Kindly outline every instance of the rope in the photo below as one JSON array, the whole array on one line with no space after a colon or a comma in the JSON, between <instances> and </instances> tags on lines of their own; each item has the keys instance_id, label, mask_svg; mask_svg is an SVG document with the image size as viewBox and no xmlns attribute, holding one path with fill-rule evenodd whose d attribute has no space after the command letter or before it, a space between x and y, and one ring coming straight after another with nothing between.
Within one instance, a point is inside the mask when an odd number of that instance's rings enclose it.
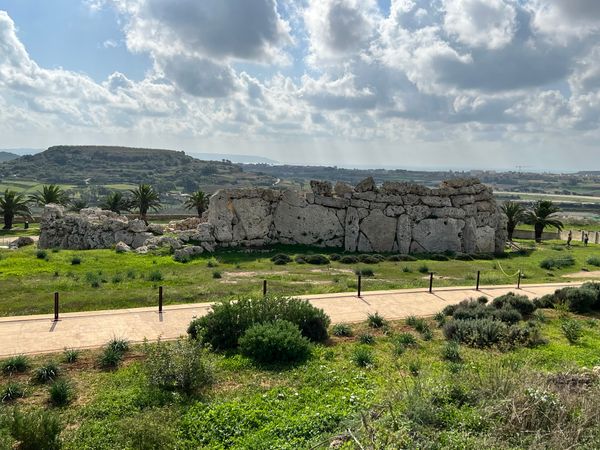
<instances>
[{"instance_id":1,"label":"rope","mask_svg":"<svg viewBox=\"0 0 600 450\"><path fill-rule=\"evenodd\" d=\"M511 278L516 276L522 271L518 270L515 274L511 275L507 274L505 270L502 267L499 261L497 261L498 265L500 269L506 277Z\"/></svg>"}]
</instances>

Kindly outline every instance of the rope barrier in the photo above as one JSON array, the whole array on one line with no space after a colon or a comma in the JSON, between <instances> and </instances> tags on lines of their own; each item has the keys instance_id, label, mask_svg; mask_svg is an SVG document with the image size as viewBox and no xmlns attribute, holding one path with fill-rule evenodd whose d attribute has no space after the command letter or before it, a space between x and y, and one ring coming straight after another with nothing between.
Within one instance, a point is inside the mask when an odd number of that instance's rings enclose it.
<instances>
[{"instance_id":1,"label":"rope barrier","mask_svg":"<svg viewBox=\"0 0 600 450\"><path fill-rule=\"evenodd\" d=\"M506 277L511 278L516 276L522 271L518 270L515 274L511 275L507 274L505 270L502 267L499 261L497 261L499 267L502 272Z\"/></svg>"}]
</instances>

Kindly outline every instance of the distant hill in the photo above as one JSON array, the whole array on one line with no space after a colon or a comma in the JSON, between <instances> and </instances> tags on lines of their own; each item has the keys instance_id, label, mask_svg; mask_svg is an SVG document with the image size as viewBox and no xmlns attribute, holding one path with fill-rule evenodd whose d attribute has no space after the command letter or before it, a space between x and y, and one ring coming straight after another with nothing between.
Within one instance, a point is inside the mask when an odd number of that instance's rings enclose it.
<instances>
[{"instance_id":1,"label":"distant hill","mask_svg":"<svg viewBox=\"0 0 600 450\"><path fill-rule=\"evenodd\" d=\"M202 161L187 155L181 151L157 149L102 146L55 146L37 154L24 156L0 164L0 177L7 177L36 180L40 182L79 185L98 185L150 183L155 185L162 191L181 189L189 192L199 187L211 191L223 186L247 185L262 186L270 186L274 181L272 176L247 173L239 166L230 162L216 161Z\"/></svg>"},{"instance_id":2,"label":"distant hill","mask_svg":"<svg viewBox=\"0 0 600 450\"><path fill-rule=\"evenodd\" d=\"M191 156L202 160L213 161L218 161L227 160L233 163L244 164L265 164L274 165L281 164L280 162L269 158L251 155L228 154L216 153L207 153L185 152Z\"/></svg>"},{"instance_id":3,"label":"distant hill","mask_svg":"<svg viewBox=\"0 0 600 450\"><path fill-rule=\"evenodd\" d=\"M19 155L12 153L4 151L0 151L0 162L9 161L13 160L19 157Z\"/></svg>"}]
</instances>

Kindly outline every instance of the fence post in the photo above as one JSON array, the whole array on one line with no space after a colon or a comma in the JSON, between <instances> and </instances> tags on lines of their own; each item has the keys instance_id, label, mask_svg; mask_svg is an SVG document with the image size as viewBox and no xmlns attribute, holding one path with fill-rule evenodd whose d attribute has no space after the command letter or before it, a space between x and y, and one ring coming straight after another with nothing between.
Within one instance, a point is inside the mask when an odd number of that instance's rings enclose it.
<instances>
[{"instance_id":1,"label":"fence post","mask_svg":"<svg viewBox=\"0 0 600 450\"><path fill-rule=\"evenodd\" d=\"M357 289L357 296L360 297L361 297L361 291L362 277L360 273L358 274Z\"/></svg>"},{"instance_id":2,"label":"fence post","mask_svg":"<svg viewBox=\"0 0 600 450\"><path fill-rule=\"evenodd\" d=\"M56 292L54 294L54 320L55 322L59 320L59 294L60 293Z\"/></svg>"},{"instance_id":3,"label":"fence post","mask_svg":"<svg viewBox=\"0 0 600 450\"><path fill-rule=\"evenodd\" d=\"M163 286L159 286L158 297L158 309L159 313L162 313L163 311Z\"/></svg>"},{"instance_id":4,"label":"fence post","mask_svg":"<svg viewBox=\"0 0 600 450\"><path fill-rule=\"evenodd\" d=\"M480 285L480 271L477 272L476 290L477 291L479 291Z\"/></svg>"},{"instance_id":5,"label":"fence post","mask_svg":"<svg viewBox=\"0 0 600 450\"><path fill-rule=\"evenodd\" d=\"M265 280L267 279L263 280L263 296L266 296L267 294L267 280Z\"/></svg>"},{"instance_id":6,"label":"fence post","mask_svg":"<svg viewBox=\"0 0 600 450\"><path fill-rule=\"evenodd\" d=\"M518 282L517 289L520 289L522 273L521 270L519 270L518 275Z\"/></svg>"},{"instance_id":7,"label":"fence post","mask_svg":"<svg viewBox=\"0 0 600 450\"><path fill-rule=\"evenodd\" d=\"M434 273L432 272L430 272L430 276L429 289L429 293L432 293L433 291L433 281Z\"/></svg>"}]
</instances>

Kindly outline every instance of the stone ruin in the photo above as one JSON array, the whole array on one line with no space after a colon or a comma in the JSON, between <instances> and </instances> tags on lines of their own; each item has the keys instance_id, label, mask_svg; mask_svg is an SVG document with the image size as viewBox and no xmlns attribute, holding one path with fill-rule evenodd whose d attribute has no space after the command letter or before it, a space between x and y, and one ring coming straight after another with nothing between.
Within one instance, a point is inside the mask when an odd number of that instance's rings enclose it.
<instances>
[{"instance_id":1,"label":"stone ruin","mask_svg":"<svg viewBox=\"0 0 600 450\"><path fill-rule=\"evenodd\" d=\"M238 247L263 247L275 244L299 244L321 247L339 248L348 252L409 253L435 253L450 251L470 254L500 252L504 250L506 239L506 218L500 211L493 197L492 190L475 179L458 179L443 182L435 189L407 182L386 182L378 188L371 177L354 186L339 182L334 186L329 182L311 181L311 192L305 193L289 190L255 188L218 190L211 198L208 210L200 223L194 221L192 230L172 226L165 232L165 227L134 220L95 208L85 209L78 214L66 214L61 206L47 204L42 219L39 246L43 248L57 247L71 249L117 248L122 251L133 249L141 253L167 246L171 248L176 258L182 260L200 253L213 251L217 248Z\"/></svg>"}]
</instances>

